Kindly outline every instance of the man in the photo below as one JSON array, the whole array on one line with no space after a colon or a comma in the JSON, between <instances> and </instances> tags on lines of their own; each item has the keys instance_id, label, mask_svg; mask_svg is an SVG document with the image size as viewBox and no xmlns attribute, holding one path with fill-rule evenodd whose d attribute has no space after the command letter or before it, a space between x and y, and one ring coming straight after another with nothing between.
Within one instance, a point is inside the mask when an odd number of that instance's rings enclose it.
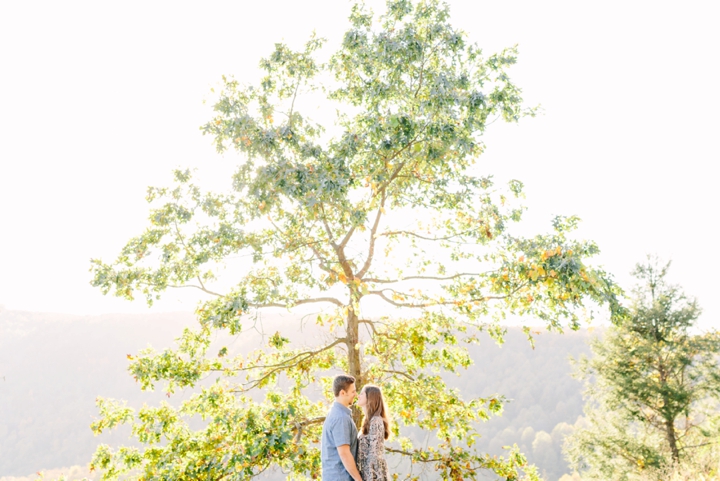
<instances>
[{"instance_id":1,"label":"man","mask_svg":"<svg viewBox=\"0 0 720 481\"><path fill-rule=\"evenodd\" d=\"M356 398L355 378L347 375L340 375L335 378L333 384L333 391L335 400L324 422L321 443L322 481L362 481L356 464L358 431L352 418L350 406Z\"/></svg>"}]
</instances>

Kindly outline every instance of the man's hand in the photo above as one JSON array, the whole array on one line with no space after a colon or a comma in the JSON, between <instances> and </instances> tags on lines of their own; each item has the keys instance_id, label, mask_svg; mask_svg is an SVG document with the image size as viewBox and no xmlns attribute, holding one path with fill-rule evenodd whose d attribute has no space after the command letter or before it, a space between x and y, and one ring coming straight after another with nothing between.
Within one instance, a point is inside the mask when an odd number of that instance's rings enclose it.
<instances>
[{"instance_id":1,"label":"man's hand","mask_svg":"<svg viewBox=\"0 0 720 481\"><path fill-rule=\"evenodd\" d=\"M338 453L345 468L352 478L356 481L363 481L358 470L355 460L350 451L350 445L345 444L338 446Z\"/></svg>"}]
</instances>

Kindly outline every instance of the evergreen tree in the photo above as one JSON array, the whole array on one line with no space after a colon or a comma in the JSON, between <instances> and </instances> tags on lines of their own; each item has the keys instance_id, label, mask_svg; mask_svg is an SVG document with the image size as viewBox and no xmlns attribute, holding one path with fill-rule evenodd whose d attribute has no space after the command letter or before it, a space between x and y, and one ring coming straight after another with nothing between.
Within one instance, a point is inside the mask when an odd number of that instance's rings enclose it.
<instances>
[{"instance_id":1,"label":"evergreen tree","mask_svg":"<svg viewBox=\"0 0 720 481\"><path fill-rule=\"evenodd\" d=\"M593 357L580 359L578 373L587 383L586 413L589 427L577 431L566 441L566 451L574 467L583 470L583 479L663 479L662 473L690 463L719 440L717 407L720 396L720 372L718 366L720 339L717 332L699 333L695 324L700 313L696 300L688 298L679 287L667 283L666 276L670 263L662 265L656 258L650 257L646 263L638 264L633 274L639 281L628 316L616 326L607 330L603 338L592 341Z\"/></svg>"}]
</instances>

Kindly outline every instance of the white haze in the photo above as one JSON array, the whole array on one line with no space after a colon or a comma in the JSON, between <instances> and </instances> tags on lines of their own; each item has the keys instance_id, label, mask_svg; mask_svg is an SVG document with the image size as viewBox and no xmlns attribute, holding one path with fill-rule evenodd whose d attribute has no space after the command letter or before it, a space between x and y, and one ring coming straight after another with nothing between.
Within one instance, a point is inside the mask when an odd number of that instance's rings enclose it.
<instances>
[{"instance_id":1,"label":"white haze","mask_svg":"<svg viewBox=\"0 0 720 481\"><path fill-rule=\"evenodd\" d=\"M9 309L74 313L146 312L145 304L104 297L89 285L89 257L113 258L127 239L143 230L148 209L144 201L146 186L168 184L174 167L198 167L207 183L222 186L236 158L218 156L197 128L209 118L209 108L201 102L224 73L252 81L259 58L270 52L278 40L298 47L314 29L333 43L339 42L350 7L347 2L313 0L301 2L82 2L3 2L0 7L0 304ZM631 267L651 252L675 261L671 276L704 306L703 327L717 326L720 310L713 302L720 262L714 253L718 199L715 185L720 77L716 60L720 36L714 2L530 2L455 1L450 1L453 21L489 53L519 42L521 58L512 73L530 105L542 103L544 115L515 125L494 124L485 139L488 148L480 163L500 180L518 178L525 183L529 208L526 232L546 231L553 214L578 214L584 221L579 235L596 240L603 251L598 260L628 286ZM198 297L186 289L167 295L154 311L192 310Z\"/></svg>"}]
</instances>

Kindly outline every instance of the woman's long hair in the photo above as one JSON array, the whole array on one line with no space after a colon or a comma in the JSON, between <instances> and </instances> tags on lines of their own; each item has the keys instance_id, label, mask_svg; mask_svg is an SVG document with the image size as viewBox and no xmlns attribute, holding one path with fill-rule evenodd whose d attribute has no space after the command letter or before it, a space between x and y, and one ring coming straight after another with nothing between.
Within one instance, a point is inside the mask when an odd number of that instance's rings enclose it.
<instances>
[{"instance_id":1,"label":"woman's long hair","mask_svg":"<svg viewBox=\"0 0 720 481\"><path fill-rule=\"evenodd\" d=\"M381 416L384 426L384 438L388 439L390 433L389 430L389 423L387 413L387 409L384 402L381 390L378 386L370 385L366 385L362 388L366 395L365 416L362 426L362 432L365 436L369 433L370 421L374 416Z\"/></svg>"}]
</instances>

